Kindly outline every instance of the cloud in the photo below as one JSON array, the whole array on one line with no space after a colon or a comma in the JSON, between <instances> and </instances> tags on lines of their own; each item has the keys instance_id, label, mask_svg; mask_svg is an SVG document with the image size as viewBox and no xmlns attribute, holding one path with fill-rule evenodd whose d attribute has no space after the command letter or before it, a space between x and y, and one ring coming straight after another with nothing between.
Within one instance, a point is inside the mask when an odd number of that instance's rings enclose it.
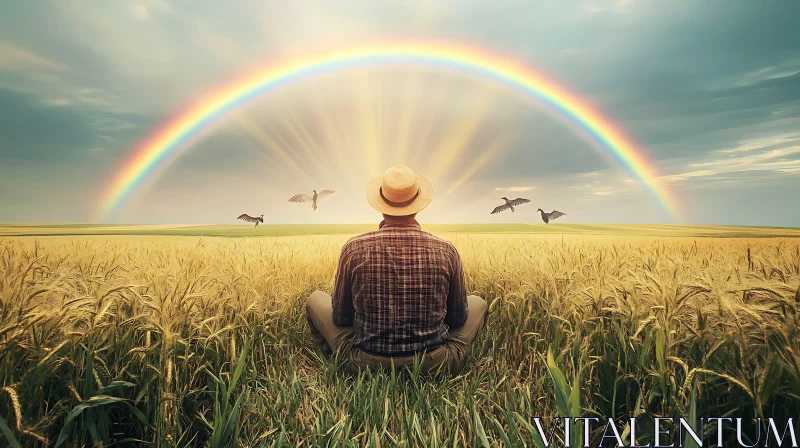
<instances>
[{"instance_id":1,"label":"cloud","mask_svg":"<svg viewBox=\"0 0 800 448\"><path fill-rule=\"evenodd\" d=\"M44 103L53 106L63 106L71 103L70 102L70 101L64 98L51 98L53 99L48 99L44 100Z\"/></svg>"},{"instance_id":2,"label":"cloud","mask_svg":"<svg viewBox=\"0 0 800 448\"><path fill-rule=\"evenodd\" d=\"M82 113L62 105L49 105L39 100L33 94L0 89L0 116L4 117L0 122L0 147L3 147L2 159L19 158L30 160L45 160L62 159L71 149L88 147L94 144L93 132L87 121L87 117Z\"/></svg>"},{"instance_id":3,"label":"cloud","mask_svg":"<svg viewBox=\"0 0 800 448\"><path fill-rule=\"evenodd\" d=\"M564 180L569 185L567 188L575 192L583 200L591 199L596 200L595 196L605 197L618 195L635 192L641 192L642 188L638 180L631 178L624 174L610 170L588 172L570 176Z\"/></svg>"},{"instance_id":4,"label":"cloud","mask_svg":"<svg viewBox=\"0 0 800 448\"><path fill-rule=\"evenodd\" d=\"M68 69L64 64L45 58L36 54L22 46L6 41L0 41L0 71L42 70L49 71L62 71Z\"/></svg>"},{"instance_id":5,"label":"cloud","mask_svg":"<svg viewBox=\"0 0 800 448\"><path fill-rule=\"evenodd\" d=\"M523 192L530 191L535 189L537 187L533 186L516 186L514 187L496 187L495 190L498 191Z\"/></svg>"},{"instance_id":6,"label":"cloud","mask_svg":"<svg viewBox=\"0 0 800 448\"><path fill-rule=\"evenodd\" d=\"M119 141L123 141L125 146L135 136L141 132L143 118L132 115L115 114L107 112L89 109L57 99L44 99L32 93L0 89L0 116L4 117L0 122L0 164L13 160L37 161L43 165L58 164L97 147L108 148L119 148Z\"/></svg>"},{"instance_id":7,"label":"cloud","mask_svg":"<svg viewBox=\"0 0 800 448\"><path fill-rule=\"evenodd\" d=\"M131 13L136 19L145 21L153 17L154 13L171 13L172 9L171 5L165 1L161 0L142 0L131 5Z\"/></svg>"},{"instance_id":8,"label":"cloud","mask_svg":"<svg viewBox=\"0 0 800 448\"><path fill-rule=\"evenodd\" d=\"M104 116L97 116L89 118L89 122L96 131L108 132L112 132L125 130L135 128L135 124L130 121L114 117Z\"/></svg>"},{"instance_id":9,"label":"cloud","mask_svg":"<svg viewBox=\"0 0 800 448\"><path fill-rule=\"evenodd\" d=\"M136 18L142 20L146 20L150 18L150 13L147 7L143 5L139 4L135 4L133 7L133 13Z\"/></svg>"},{"instance_id":10,"label":"cloud","mask_svg":"<svg viewBox=\"0 0 800 448\"><path fill-rule=\"evenodd\" d=\"M751 147L742 155L739 149L731 155L731 150L723 150L713 153L710 159L700 162L690 163L687 168L695 168L686 172L660 177L662 181L669 183L679 182L694 178L706 178L723 179L722 174L745 173L765 175L770 172L789 174L797 172L800 168L800 145L760 151ZM762 143L770 143L777 139L767 139ZM738 181L744 180L739 176Z\"/></svg>"},{"instance_id":11,"label":"cloud","mask_svg":"<svg viewBox=\"0 0 800 448\"><path fill-rule=\"evenodd\" d=\"M594 0L596 1L590 1L583 4L583 11L592 14L611 12L618 14L626 14L631 12L636 3L636 0L624 0L602 1Z\"/></svg>"},{"instance_id":12,"label":"cloud","mask_svg":"<svg viewBox=\"0 0 800 448\"><path fill-rule=\"evenodd\" d=\"M751 154L743 156L734 156L729 158L689 164L690 167L708 167L719 168L743 166L748 166L773 159L780 159L800 153L800 145L791 147L776 149L756 154Z\"/></svg>"},{"instance_id":13,"label":"cloud","mask_svg":"<svg viewBox=\"0 0 800 448\"><path fill-rule=\"evenodd\" d=\"M719 153L736 153L768 148L778 145L784 145L789 143L800 142L800 133L788 133L786 134L774 135L772 136L746 140L736 147L731 149L720 150Z\"/></svg>"},{"instance_id":14,"label":"cloud","mask_svg":"<svg viewBox=\"0 0 800 448\"><path fill-rule=\"evenodd\" d=\"M602 187L600 188L595 188L591 190L594 195L601 196L608 196L618 194L622 192L621 190L617 190L611 187Z\"/></svg>"},{"instance_id":15,"label":"cloud","mask_svg":"<svg viewBox=\"0 0 800 448\"><path fill-rule=\"evenodd\" d=\"M594 14L603 12L608 10L607 6L604 5L599 2L595 1L591 1L584 4L584 10L585 12Z\"/></svg>"},{"instance_id":16,"label":"cloud","mask_svg":"<svg viewBox=\"0 0 800 448\"><path fill-rule=\"evenodd\" d=\"M736 81L735 86L746 86L778 78L782 78L791 76L800 72L800 58L798 59L790 59L786 61L783 61L776 65L772 65L755 70L746 74Z\"/></svg>"}]
</instances>

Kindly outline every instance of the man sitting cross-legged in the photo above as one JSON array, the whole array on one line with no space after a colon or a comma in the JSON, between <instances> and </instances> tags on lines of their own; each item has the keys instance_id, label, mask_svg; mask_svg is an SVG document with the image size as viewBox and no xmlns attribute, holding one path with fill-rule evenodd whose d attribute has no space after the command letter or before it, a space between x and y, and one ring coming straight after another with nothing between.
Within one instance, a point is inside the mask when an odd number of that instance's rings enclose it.
<instances>
[{"instance_id":1,"label":"man sitting cross-legged","mask_svg":"<svg viewBox=\"0 0 800 448\"><path fill-rule=\"evenodd\" d=\"M371 206L384 214L378 229L350 239L342 249L335 281L333 297L321 291L314 292L308 300L306 310L312 336L325 353L338 352L340 358L356 367L385 366L405 366L413 364L415 355L420 355L423 370L457 373L474 340L484 325L487 314L487 303L478 296L466 296L464 275L460 256L452 244L421 230L414 216L431 202L433 191L431 183L424 177L403 166L394 166L367 185L367 199Z\"/></svg>"}]
</instances>

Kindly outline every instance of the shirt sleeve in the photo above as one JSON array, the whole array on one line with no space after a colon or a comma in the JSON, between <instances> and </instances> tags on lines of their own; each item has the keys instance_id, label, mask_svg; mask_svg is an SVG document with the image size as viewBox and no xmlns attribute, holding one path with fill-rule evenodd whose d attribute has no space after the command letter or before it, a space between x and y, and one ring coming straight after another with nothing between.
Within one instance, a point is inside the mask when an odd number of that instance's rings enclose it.
<instances>
[{"instance_id":1,"label":"shirt sleeve","mask_svg":"<svg viewBox=\"0 0 800 448\"><path fill-rule=\"evenodd\" d=\"M459 327L463 325L466 321L468 316L468 310L464 272L460 256L455 248L453 248L451 258L451 268L449 293L447 299L447 311L445 319L445 323L452 328Z\"/></svg>"},{"instance_id":2,"label":"shirt sleeve","mask_svg":"<svg viewBox=\"0 0 800 448\"><path fill-rule=\"evenodd\" d=\"M353 323L354 311L352 295L351 273L349 271L347 248L346 244L341 253L338 264L332 300L332 317L334 325L341 327L351 326Z\"/></svg>"}]
</instances>

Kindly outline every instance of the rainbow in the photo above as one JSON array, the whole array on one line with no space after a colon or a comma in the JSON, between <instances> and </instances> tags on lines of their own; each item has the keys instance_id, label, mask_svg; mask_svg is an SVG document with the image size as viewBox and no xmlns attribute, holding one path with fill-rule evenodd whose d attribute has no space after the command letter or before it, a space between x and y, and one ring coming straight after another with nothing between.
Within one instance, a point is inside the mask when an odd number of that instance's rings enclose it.
<instances>
[{"instance_id":1,"label":"rainbow","mask_svg":"<svg viewBox=\"0 0 800 448\"><path fill-rule=\"evenodd\" d=\"M178 115L151 134L137 147L114 176L98 207L98 218L103 221L122 205L145 179L163 162L179 150L188 139L232 110L260 95L297 81L328 72L339 71L356 67L408 63L452 69L487 78L499 82L551 107L556 112L574 124L611 155L636 179L641 182L653 197L670 216L675 217L675 202L665 187L659 181L657 173L643 151L638 148L611 121L578 97L525 66L475 48L439 42L415 42L361 46L292 59L253 72L224 85Z\"/></svg>"}]
</instances>

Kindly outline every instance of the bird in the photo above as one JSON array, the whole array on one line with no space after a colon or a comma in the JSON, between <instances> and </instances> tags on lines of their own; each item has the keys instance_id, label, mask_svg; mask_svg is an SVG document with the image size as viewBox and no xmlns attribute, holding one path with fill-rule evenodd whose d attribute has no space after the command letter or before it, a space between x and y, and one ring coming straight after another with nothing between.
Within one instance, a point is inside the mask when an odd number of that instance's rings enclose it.
<instances>
[{"instance_id":1,"label":"bird","mask_svg":"<svg viewBox=\"0 0 800 448\"><path fill-rule=\"evenodd\" d=\"M493 214L498 213L507 209L509 209L514 213L514 206L515 206L530 202L529 199L522 198L518 198L511 200L505 197L501 197L505 202L505 204L497 207L490 213Z\"/></svg>"},{"instance_id":2,"label":"bird","mask_svg":"<svg viewBox=\"0 0 800 448\"><path fill-rule=\"evenodd\" d=\"M247 222L255 223L255 227L257 227L259 223L259 222L263 223L263 214L258 217L254 217L250 216L247 214L243 214L236 218Z\"/></svg>"},{"instance_id":3,"label":"bird","mask_svg":"<svg viewBox=\"0 0 800 448\"><path fill-rule=\"evenodd\" d=\"M540 207L538 210L541 214L542 219L546 225L547 224L548 224L550 220L553 220L565 215L566 214L556 210L555 210L549 213L544 212Z\"/></svg>"},{"instance_id":4,"label":"bird","mask_svg":"<svg viewBox=\"0 0 800 448\"><path fill-rule=\"evenodd\" d=\"M312 209L315 210L317 209L317 199L322 198L335 192L332 190L323 190L318 193L316 190L312 190L312 195L302 194L297 194L292 197L287 201L295 203L307 202L312 201Z\"/></svg>"}]
</instances>

